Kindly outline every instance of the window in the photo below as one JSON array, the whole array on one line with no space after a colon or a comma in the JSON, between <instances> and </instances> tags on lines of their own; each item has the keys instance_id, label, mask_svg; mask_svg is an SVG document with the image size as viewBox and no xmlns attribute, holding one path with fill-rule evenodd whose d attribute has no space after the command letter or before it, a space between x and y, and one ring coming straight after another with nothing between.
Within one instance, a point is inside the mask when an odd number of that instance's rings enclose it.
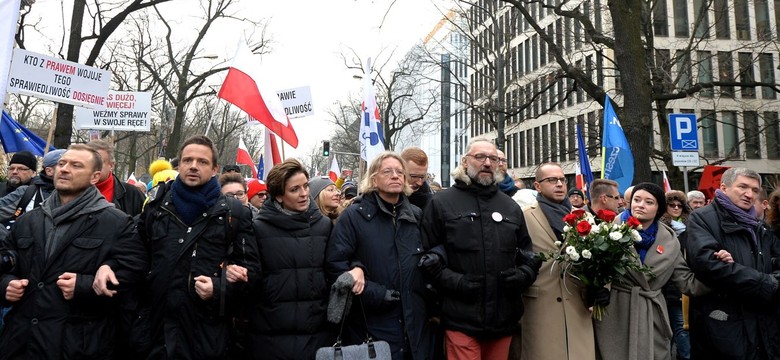
<instances>
[{"instance_id":1,"label":"window","mask_svg":"<svg viewBox=\"0 0 780 360\"><path fill-rule=\"evenodd\" d=\"M582 46L582 25L580 21L575 20L574 23L574 45L575 49L580 49Z\"/></svg>"},{"instance_id":2,"label":"window","mask_svg":"<svg viewBox=\"0 0 780 360\"><path fill-rule=\"evenodd\" d=\"M601 32L602 30L602 20L601 15L602 9L601 4L601 0L594 0L594 19L595 27L597 32Z\"/></svg>"},{"instance_id":3,"label":"window","mask_svg":"<svg viewBox=\"0 0 780 360\"><path fill-rule=\"evenodd\" d=\"M771 40L772 35L772 31L770 26L769 17L769 13L767 0L754 0L755 10L757 38L760 40Z\"/></svg>"},{"instance_id":4,"label":"window","mask_svg":"<svg viewBox=\"0 0 780 360\"><path fill-rule=\"evenodd\" d=\"M549 153L550 161L554 162L558 162L558 146L557 142L560 136L560 132L556 131L556 122L551 122L549 125L550 135L549 140L550 138L550 149Z\"/></svg>"},{"instance_id":5,"label":"window","mask_svg":"<svg viewBox=\"0 0 780 360\"><path fill-rule=\"evenodd\" d=\"M534 146L534 162L532 163L536 164L540 163L542 158L541 149L542 151L542 146ZM537 142L541 140L540 133L540 127L535 127L533 130L533 134L534 138Z\"/></svg>"},{"instance_id":6,"label":"window","mask_svg":"<svg viewBox=\"0 0 780 360\"><path fill-rule=\"evenodd\" d=\"M734 0L735 16L735 21L737 36L737 40L750 40L750 21L748 9L748 0Z\"/></svg>"},{"instance_id":7,"label":"window","mask_svg":"<svg viewBox=\"0 0 780 360\"><path fill-rule=\"evenodd\" d=\"M615 92L618 94L622 94L622 81L620 72L616 67L615 72Z\"/></svg>"},{"instance_id":8,"label":"window","mask_svg":"<svg viewBox=\"0 0 780 360\"><path fill-rule=\"evenodd\" d=\"M780 159L780 127L778 123L778 112L764 112L765 130L766 137L767 155L768 159Z\"/></svg>"},{"instance_id":9,"label":"window","mask_svg":"<svg viewBox=\"0 0 780 360\"><path fill-rule=\"evenodd\" d=\"M518 149L524 149L526 150L526 154L528 153L528 149L526 149L525 142L525 135L522 131L517 134L518 136ZM525 154L519 152L518 154L519 162L519 167L525 167L526 165L526 159Z\"/></svg>"},{"instance_id":10,"label":"window","mask_svg":"<svg viewBox=\"0 0 780 360\"><path fill-rule=\"evenodd\" d=\"M548 133L548 125L546 124L541 127L541 134L542 140L541 145L542 149L541 150L542 162L549 162L550 156L549 158L550 150L550 145Z\"/></svg>"},{"instance_id":11,"label":"window","mask_svg":"<svg viewBox=\"0 0 780 360\"><path fill-rule=\"evenodd\" d=\"M655 49L655 66L662 70L664 84L672 84L671 74L672 66L670 56L670 51L667 49Z\"/></svg>"},{"instance_id":12,"label":"window","mask_svg":"<svg viewBox=\"0 0 780 360\"><path fill-rule=\"evenodd\" d=\"M567 125L567 134L570 134L567 138L568 142L567 148L568 154L568 160L576 160L577 153L575 149L577 148L576 142L576 138L575 134L576 134L575 120L573 117L569 117Z\"/></svg>"},{"instance_id":13,"label":"window","mask_svg":"<svg viewBox=\"0 0 780 360\"><path fill-rule=\"evenodd\" d=\"M589 112L587 115L587 137L588 157L595 157L599 155L599 150L601 139L601 135L599 129L599 123L596 117L596 112Z\"/></svg>"},{"instance_id":14,"label":"window","mask_svg":"<svg viewBox=\"0 0 780 360\"><path fill-rule=\"evenodd\" d=\"M564 20L564 31L565 43L564 47L566 53L571 53L572 51L572 45L571 47L572 38L571 25L572 19L568 17L567 16Z\"/></svg>"},{"instance_id":15,"label":"window","mask_svg":"<svg viewBox=\"0 0 780 360\"><path fill-rule=\"evenodd\" d=\"M714 0L714 17L716 32L716 39L730 39L729 18L729 9L727 0Z\"/></svg>"},{"instance_id":16,"label":"window","mask_svg":"<svg viewBox=\"0 0 780 360\"><path fill-rule=\"evenodd\" d=\"M677 89L686 89L691 86L691 59L689 51L678 51L674 56L680 60L677 63Z\"/></svg>"},{"instance_id":17,"label":"window","mask_svg":"<svg viewBox=\"0 0 780 360\"><path fill-rule=\"evenodd\" d=\"M533 35L532 40L532 59L533 65L532 70L534 71L538 69L538 35Z\"/></svg>"},{"instance_id":18,"label":"window","mask_svg":"<svg viewBox=\"0 0 780 360\"><path fill-rule=\"evenodd\" d=\"M536 146L533 146L534 142L533 143L532 132L533 131L529 130L527 131L526 132L526 165L528 166L532 166L535 164L533 156L534 148L535 150Z\"/></svg>"},{"instance_id":19,"label":"window","mask_svg":"<svg viewBox=\"0 0 780 360\"><path fill-rule=\"evenodd\" d=\"M744 117L745 134L746 157L749 159L761 159L761 152L759 136L758 113L751 111L745 111L743 115Z\"/></svg>"},{"instance_id":20,"label":"window","mask_svg":"<svg viewBox=\"0 0 780 360\"><path fill-rule=\"evenodd\" d=\"M689 28L690 24L688 20L688 0L673 0L674 14L674 19L675 37L689 37Z\"/></svg>"},{"instance_id":21,"label":"window","mask_svg":"<svg viewBox=\"0 0 780 360\"><path fill-rule=\"evenodd\" d=\"M712 83L712 55L710 52L702 51L698 51L698 83ZM705 88L700 91L700 95L703 97L712 97L713 93L712 88Z\"/></svg>"},{"instance_id":22,"label":"window","mask_svg":"<svg viewBox=\"0 0 780 360\"><path fill-rule=\"evenodd\" d=\"M715 158L719 157L718 147L717 124L715 120L715 113L710 110L702 110L702 117L699 122L702 130L702 139L703 155L706 157Z\"/></svg>"},{"instance_id":23,"label":"window","mask_svg":"<svg viewBox=\"0 0 780 360\"><path fill-rule=\"evenodd\" d=\"M780 24L780 0L774 0L774 9L776 29L777 33L777 37L780 38L780 26L776 26Z\"/></svg>"},{"instance_id":24,"label":"window","mask_svg":"<svg viewBox=\"0 0 780 360\"><path fill-rule=\"evenodd\" d=\"M653 17L653 27L655 36L664 37L668 37L668 18L666 0L662 0L654 2Z\"/></svg>"},{"instance_id":25,"label":"window","mask_svg":"<svg viewBox=\"0 0 780 360\"><path fill-rule=\"evenodd\" d=\"M738 53L739 72L740 82L747 83L755 81L752 54L750 53ZM755 99L755 88L748 86L741 86L741 97L748 99Z\"/></svg>"},{"instance_id":26,"label":"window","mask_svg":"<svg viewBox=\"0 0 780 360\"><path fill-rule=\"evenodd\" d=\"M733 71L732 52L718 52L719 81L734 81ZM729 97L733 98L734 94L734 86L720 86L721 96L724 97Z\"/></svg>"},{"instance_id":27,"label":"window","mask_svg":"<svg viewBox=\"0 0 780 360\"><path fill-rule=\"evenodd\" d=\"M707 8L711 0L694 0L694 16L695 36L699 38L705 38L709 37L709 20Z\"/></svg>"},{"instance_id":28,"label":"window","mask_svg":"<svg viewBox=\"0 0 780 360\"><path fill-rule=\"evenodd\" d=\"M759 69L761 78L761 82L768 83L774 83L775 79L774 72L775 68L772 54L763 53L759 55ZM770 87L762 87L762 99L775 99L776 95L775 91Z\"/></svg>"},{"instance_id":29,"label":"window","mask_svg":"<svg viewBox=\"0 0 780 360\"><path fill-rule=\"evenodd\" d=\"M603 87L604 85L603 74L603 56L601 52L597 52L596 55L596 67L597 71L596 78L597 76L596 82L599 87Z\"/></svg>"},{"instance_id":30,"label":"window","mask_svg":"<svg viewBox=\"0 0 780 360\"><path fill-rule=\"evenodd\" d=\"M728 157L735 157L740 155L739 147L736 115L736 112L730 111L724 111L721 117L722 118L723 138L725 154Z\"/></svg>"}]
</instances>

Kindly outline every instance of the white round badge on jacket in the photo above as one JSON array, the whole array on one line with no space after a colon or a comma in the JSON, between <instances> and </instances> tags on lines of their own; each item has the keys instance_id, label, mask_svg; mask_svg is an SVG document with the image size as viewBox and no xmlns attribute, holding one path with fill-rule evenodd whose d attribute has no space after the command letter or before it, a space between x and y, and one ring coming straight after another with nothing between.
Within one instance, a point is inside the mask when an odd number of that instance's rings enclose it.
<instances>
[{"instance_id":1,"label":"white round badge on jacket","mask_svg":"<svg viewBox=\"0 0 780 360\"><path fill-rule=\"evenodd\" d=\"M492 216L492 219L496 222L500 222L503 220L503 216L498 212L493 212L491 216Z\"/></svg>"}]
</instances>

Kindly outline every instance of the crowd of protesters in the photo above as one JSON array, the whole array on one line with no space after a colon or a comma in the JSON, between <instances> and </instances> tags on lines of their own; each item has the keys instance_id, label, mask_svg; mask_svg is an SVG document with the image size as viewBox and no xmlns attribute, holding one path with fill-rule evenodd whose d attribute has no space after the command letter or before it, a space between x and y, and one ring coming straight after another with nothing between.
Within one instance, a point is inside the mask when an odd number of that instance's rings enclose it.
<instances>
[{"instance_id":1,"label":"crowd of protesters","mask_svg":"<svg viewBox=\"0 0 780 360\"><path fill-rule=\"evenodd\" d=\"M640 182L620 194L617 182L599 178L588 185L588 193L569 186L561 164L549 163L538 165L531 190L507 173L505 156L489 139L473 138L452 174L454 185L444 190L428 179L428 155L416 146L399 153L385 151L370 162L360 183L311 175L299 161L290 158L274 166L263 181L243 178L239 167L229 163L219 171L219 152L207 136L185 139L175 163L159 160L150 165L151 185L137 187L117 179L112 144L99 140L47 153L41 161L29 152L17 152L9 161L7 181L0 184L0 304L5 315L0 334L0 359L314 359L319 348L363 343L368 340L388 342L393 359L638 359L780 359L780 189L767 195L760 176L747 168L727 169L712 200L700 192L666 191L651 182ZM633 217L641 223L640 238L634 245L637 263L653 272L628 271L606 287L586 286L550 260L544 262L535 254L556 249L565 239L564 217L573 210L615 212L617 224ZM599 321L590 315L595 305L608 309Z\"/></svg>"}]
</instances>

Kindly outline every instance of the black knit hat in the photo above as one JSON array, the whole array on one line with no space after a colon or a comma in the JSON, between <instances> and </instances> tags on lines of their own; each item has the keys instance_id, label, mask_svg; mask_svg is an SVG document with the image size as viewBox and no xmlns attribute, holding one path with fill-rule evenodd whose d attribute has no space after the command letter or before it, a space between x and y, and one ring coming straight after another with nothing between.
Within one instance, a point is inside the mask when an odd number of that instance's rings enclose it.
<instances>
[{"instance_id":1,"label":"black knit hat","mask_svg":"<svg viewBox=\"0 0 780 360\"><path fill-rule=\"evenodd\" d=\"M10 160L9 165L14 164L20 164L25 166L33 170L33 171L37 171L37 160L34 154L28 151L19 151L14 154Z\"/></svg>"},{"instance_id":2,"label":"black knit hat","mask_svg":"<svg viewBox=\"0 0 780 360\"><path fill-rule=\"evenodd\" d=\"M666 211L666 199L665 194L662 188L656 184L648 182L644 182L634 186L634 188L631 194L631 200L638 190L643 190L651 194L656 200L658 207L655 217L656 221L661 218Z\"/></svg>"}]
</instances>

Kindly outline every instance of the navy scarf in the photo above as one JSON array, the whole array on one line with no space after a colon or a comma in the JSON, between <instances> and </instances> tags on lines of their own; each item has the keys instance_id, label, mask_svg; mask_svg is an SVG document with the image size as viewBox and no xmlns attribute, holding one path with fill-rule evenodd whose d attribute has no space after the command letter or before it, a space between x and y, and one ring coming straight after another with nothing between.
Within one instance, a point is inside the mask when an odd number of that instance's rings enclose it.
<instances>
[{"instance_id":1,"label":"navy scarf","mask_svg":"<svg viewBox=\"0 0 780 360\"><path fill-rule=\"evenodd\" d=\"M639 243L635 243L635 247L640 257L641 264L644 264L645 258L647 253L650 248L655 242L658 230L658 221L655 221L646 229L639 230L639 233L642 239Z\"/></svg>"},{"instance_id":2,"label":"navy scarf","mask_svg":"<svg viewBox=\"0 0 780 360\"><path fill-rule=\"evenodd\" d=\"M221 189L216 177L212 177L208 182L201 186L197 187L190 187L185 184L178 178L174 181L171 187L171 194L174 206L181 219L188 225L191 225L217 201L221 195Z\"/></svg>"}]
</instances>

